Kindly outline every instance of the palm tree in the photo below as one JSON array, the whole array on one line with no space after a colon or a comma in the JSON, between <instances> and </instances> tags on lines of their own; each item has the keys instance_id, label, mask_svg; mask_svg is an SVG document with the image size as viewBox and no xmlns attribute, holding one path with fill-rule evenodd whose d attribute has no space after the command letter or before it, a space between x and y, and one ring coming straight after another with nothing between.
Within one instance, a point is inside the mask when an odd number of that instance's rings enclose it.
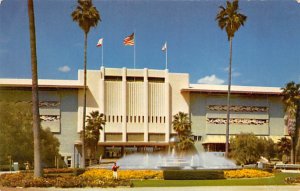
<instances>
[{"instance_id":1,"label":"palm tree","mask_svg":"<svg viewBox=\"0 0 300 191\"><path fill-rule=\"evenodd\" d=\"M187 150L191 148L194 144L194 140L191 137L192 134L191 129L191 123L188 114L183 112L180 112L173 116L173 118L174 118L172 123L173 127L173 129L177 132L179 140L178 146L180 150Z\"/></svg>"},{"instance_id":2,"label":"palm tree","mask_svg":"<svg viewBox=\"0 0 300 191\"><path fill-rule=\"evenodd\" d=\"M97 149L97 145L99 140L100 132L104 127L105 123L106 123L104 114L98 112L100 111L92 111L87 117L86 123L87 121L87 123L85 131L85 145L88 151L88 156L90 160L90 165L91 163L92 154L95 159L95 154Z\"/></svg>"},{"instance_id":3,"label":"palm tree","mask_svg":"<svg viewBox=\"0 0 300 191\"><path fill-rule=\"evenodd\" d=\"M32 103L33 121L33 125L34 147L34 176L37 177L42 177L41 158L40 145L40 121L39 108L38 87L38 82L37 63L36 42L35 28L34 9L33 0L28 0L28 8L29 24L30 36L31 58L32 82Z\"/></svg>"},{"instance_id":4,"label":"palm tree","mask_svg":"<svg viewBox=\"0 0 300 191\"><path fill-rule=\"evenodd\" d=\"M222 30L225 29L227 34L228 39L230 44L230 52L229 67L228 84L227 105L227 112L226 131L226 139L225 152L225 156L228 157L229 139L229 129L230 107L230 100L231 82L232 60L232 43L235 32L241 27L239 26L243 26L246 21L247 17L239 12L239 9L238 0L235 0L232 2L227 1L227 5L225 9L223 6L218 7L221 8L216 17L219 26Z\"/></svg>"},{"instance_id":5,"label":"palm tree","mask_svg":"<svg viewBox=\"0 0 300 191\"><path fill-rule=\"evenodd\" d=\"M282 137L277 144L277 147L278 153L281 157L282 155L281 159L283 156L287 156L291 154L291 140L285 137Z\"/></svg>"},{"instance_id":6,"label":"palm tree","mask_svg":"<svg viewBox=\"0 0 300 191\"><path fill-rule=\"evenodd\" d=\"M85 169L85 147L84 149L85 141L85 126L86 106L86 88L87 70L86 72L87 66L87 39L88 31L89 33L91 27L96 27L99 21L101 21L100 15L97 9L93 5L92 0L78 0L78 4L75 10L71 14L73 21L77 22L79 26L84 32L84 90L83 111L83 121L82 127L83 125L82 133L83 131L82 142L82 154L81 167Z\"/></svg>"},{"instance_id":7,"label":"palm tree","mask_svg":"<svg viewBox=\"0 0 300 191\"><path fill-rule=\"evenodd\" d=\"M179 138L188 134L191 130L191 123L187 113L181 112L180 112L173 116L173 118L174 118L172 123L173 127L173 128L178 134L178 136Z\"/></svg>"},{"instance_id":8,"label":"palm tree","mask_svg":"<svg viewBox=\"0 0 300 191\"><path fill-rule=\"evenodd\" d=\"M283 101L285 105L285 115L284 119L285 121L285 125L288 130L288 133L291 137L291 163L295 162L294 142L296 137L296 128L298 108L299 104L300 96L300 84L296 84L293 81L286 84L286 87L282 88L283 100Z\"/></svg>"}]
</instances>

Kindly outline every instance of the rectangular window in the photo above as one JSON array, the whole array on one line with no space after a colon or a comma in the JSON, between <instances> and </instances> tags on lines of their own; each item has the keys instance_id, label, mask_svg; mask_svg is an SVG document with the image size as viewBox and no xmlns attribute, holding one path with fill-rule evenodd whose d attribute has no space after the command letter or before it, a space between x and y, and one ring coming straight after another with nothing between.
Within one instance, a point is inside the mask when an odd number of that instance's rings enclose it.
<instances>
[{"instance_id":1,"label":"rectangular window","mask_svg":"<svg viewBox=\"0 0 300 191\"><path fill-rule=\"evenodd\" d=\"M122 141L122 133L105 133L105 141L109 141L107 142L112 141Z\"/></svg>"},{"instance_id":2,"label":"rectangular window","mask_svg":"<svg viewBox=\"0 0 300 191\"><path fill-rule=\"evenodd\" d=\"M128 142L143 141L144 141L144 134L142 133L129 133L128 132L127 137Z\"/></svg>"},{"instance_id":3,"label":"rectangular window","mask_svg":"<svg viewBox=\"0 0 300 191\"><path fill-rule=\"evenodd\" d=\"M151 134L150 132L149 137L149 142L164 142L165 140L165 134Z\"/></svg>"}]
</instances>

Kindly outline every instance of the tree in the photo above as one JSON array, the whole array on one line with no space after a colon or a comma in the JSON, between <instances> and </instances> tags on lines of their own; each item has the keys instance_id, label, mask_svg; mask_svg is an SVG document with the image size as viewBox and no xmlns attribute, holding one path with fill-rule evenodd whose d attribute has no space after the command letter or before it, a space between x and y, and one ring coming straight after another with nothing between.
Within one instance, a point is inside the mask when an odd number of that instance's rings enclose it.
<instances>
[{"instance_id":1,"label":"tree","mask_svg":"<svg viewBox=\"0 0 300 191\"><path fill-rule=\"evenodd\" d=\"M85 146L84 148L85 142L85 127L86 107L86 91L87 71L87 37L91 27L96 27L99 21L101 21L100 15L97 9L93 5L92 0L78 0L78 4L75 10L71 14L73 21L77 22L80 28L83 30L84 34L84 90L83 111L83 118L82 123L83 121L82 127L83 125L82 132L83 133L82 140L82 154L81 167L85 169Z\"/></svg>"},{"instance_id":2,"label":"tree","mask_svg":"<svg viewBox=\"0 0 300 191\"><path fill-rule=\"evenodd\" d=\"M275 156L274 155L274 148L275 144L274 143L271 139L261 138L256 137L254 134L246 134L242 133L242 134L237 135L233 138L231 138L230 143L230 148L231 152L230 153L230 157L234 159L238 164L252 164L257 162L260 158L262 156L268 159Z\"/></svg>"},{"instance_id":3,"label":"tree","mask_svg":"<svg viewBox=\"0 0 300 191\"><path fill-rule=\"evenodd\" d=\"M291 163L295 164L295 156L294 152L295 148L294 144L296 136L296 131L299 105L300 95L300 84L294 84L296 83L292 81L288 83L287 82L286 87L282 88L283 100L283 102L285 106L285 115L284 119L285 121L285 125L288 130L289 137L290 135L291 137Z\"/></svg>"},{"instance_id":4,"label":"tree","mask_svg":"<svg viewBox=\"0 0 300 191\"><path fill-rule=\"evenodd\" d=\"M277 148L279 159L280 157L282 161L283 160L283 156L289 156L291 153L291 139L285 138L287 137L282 137L277 144Z\"/></svg>"},{"instance_id":5,"label":"tree","mask_svg":"<svg viewBox=\"0 0 300 191\"><path fill-rule=\"evenodd\" d=\"M192 148L194 144L194 140L191 137L192 134L191 129L191 123L187 113L181 112L180 112L173 116L173 118L174 118L172 123L173 127L173 129L177 132L179 140L178 146L180 150L184 151Z\"/></svg>"},{"instance_id":6,"label":"tree","mask_svg":"<svg viewBox=\"0 0 300 191\"><path fill-rule=\"evenodd\" d=\"M100 132L104 127L105 123L106 123L104 114L98 112L100 111L92 111L87 117L86 123L87 121L87 123L85 131L85 145L87 149L88 156L90 160L90 165L91 163L92 155L95 160L95 156L97 149L97 145L99 140Z\"/></svg>"},{"instance_id":7,"label":"tree","mask_svg":"<svg viewBox=\"0 0 300 191\"><path fill-rule=\"evenodd\" d=\"M229 137L229 130L230 108L230 104L231 82L232 60L232 43L235 32L241 27L239 26L243 26L246 21L247 17L239 12L239 9L238 0L235 0L232 2L227 1L227 5L225 9L223 6L218 7L221 8L216 17L219 26L222 30L225 29L227 34L228 39L230 44L230 55L228 73L229 71L228 80L228 84L227 105L227 112L226 131L226 139L225 152L225 156L228 157Z\"/></svg>"},{"instance_id":8,"label":"tree","mask_svg":"<svg viewBox=\"0 0 300 191\"><path fill-rule=\"evenodd\" d=\"M28 161L32 165L34 161L33 137L32 124L32 116L31 105L28 103L22 103L6 102L1 104L0 105L0 138L1 142L0 147L0 164L8 164L8 160L7 156L11 156L11 159L17 162L21 165ZM57 156L59 151L59 142L57 138L51 133L49 129L44 129L42 128L40 133L41 145L41 158L43 162L42 164L43 166L52 167L54 166L54 156Z\"/></svg>"},{"instance_id":9,"label":"tree","mask_svg":"<svg viewBox=\"0 0 300 191\"><path fill-rule=\"evenodd\" d=\"M34 176L37 177L42 177L41 159L40 152L40 128L39 107L38 86L37 58L36 47L35 23L33 0L28 0L28 9L29 23L30 39L31 55L31 59L32 81L32 110L33 122L32 129L33 127L34 147Z\"/></svg>"}]
</instances>

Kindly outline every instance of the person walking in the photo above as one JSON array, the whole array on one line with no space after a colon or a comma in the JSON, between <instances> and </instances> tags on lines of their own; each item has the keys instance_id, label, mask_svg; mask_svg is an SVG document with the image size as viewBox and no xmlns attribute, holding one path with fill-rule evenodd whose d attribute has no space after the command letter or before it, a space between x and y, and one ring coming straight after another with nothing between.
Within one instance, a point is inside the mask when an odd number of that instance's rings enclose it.
<instances>
[{"instance_id":1,"label":"person walking","mask_svg":"<svg viewBox=\"0 0 300 191\"><path fill-rule=\"evenodd\" d=\"M112 165L113 179L117 180L118 178L118 174L117 173L119 166L118 167L115 161L113 167Z\"/></svg>"}]
</instances>

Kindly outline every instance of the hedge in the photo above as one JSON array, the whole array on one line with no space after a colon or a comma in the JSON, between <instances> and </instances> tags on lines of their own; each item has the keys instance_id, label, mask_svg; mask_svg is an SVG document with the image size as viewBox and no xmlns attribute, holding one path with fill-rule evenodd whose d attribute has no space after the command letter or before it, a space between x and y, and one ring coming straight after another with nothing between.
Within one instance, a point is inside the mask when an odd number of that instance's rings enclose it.
<instances>
[{"instance_id":1,"label":"hedge","mask_svg":"<svg viewBox=\"0 0 300 191\"><path fill-rule=\"evenodd\" d=\"M164 170L163 172L163 176L165 180L208 180L221 179L225 179L223 170Z\"/></svg>"}]
</instances>

